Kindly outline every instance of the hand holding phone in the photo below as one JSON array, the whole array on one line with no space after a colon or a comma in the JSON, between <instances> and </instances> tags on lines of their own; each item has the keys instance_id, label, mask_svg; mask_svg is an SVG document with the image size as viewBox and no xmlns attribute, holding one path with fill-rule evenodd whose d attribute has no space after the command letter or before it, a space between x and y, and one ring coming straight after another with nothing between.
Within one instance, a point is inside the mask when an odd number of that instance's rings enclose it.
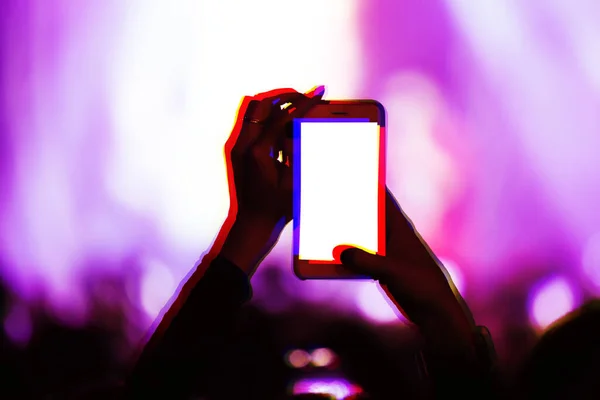
<instances>
[{"instance_id":1,"label":"hand holding phone","mask_svg":"<svg viewBox=\"0 0 600 400\"><path fill-rule=\"evenodd\" d=\"M279 89L257 95L244 100L238 114L238 121L225 147L225 151L231 204L228 218L215 242L215 248L221 247L220 253L250 276L261 261L275 244L282 230L292 217L292 173L289 163L282 162L282 158L288 158L284 145L286 134L293 118L300 117L321 99L324 87L320 87L304 95L291 89Z\"/></svg>"},{"instance_id":2,"label":"hand holding phone","mask_svg":"<svg viewBox=\"0 0 600 400\"><path fill-rule=\"evenodd\" d=\"M231 138L228 145L231 162L230 181L234 185L229 189L236 197L235 203L237 216L263 219L276 222L283 218L288 223L291 219L292 174L290 166L278 159L277 153L284 149L285 132L294 118L301 117L321 100L322 93L301 94L288 88L273 91L257 95L249 102L243 118L239 134ZM286 103L290 107L283 107Z\"/></svg>"},{"instance_id":3,"label":"hand holding phone","mask_svg":"<svg viewBox=\"0 0 600 400\"><path fill-rule=\"evenodd\" d=\"M386 239L387 243L385 256L376 255L342 244L336 248L335 252L339 253L344 268L379 281L383 288L401 313L417 325L428 335L437 337L440 332L445 332L445 341L453 337L457 340L470 340L475 325L471 313L459 293L455 291L449 275L426 243L420 236L409 219L403 212L390 191L386 189Z\"/></svg>"}]
</instances>

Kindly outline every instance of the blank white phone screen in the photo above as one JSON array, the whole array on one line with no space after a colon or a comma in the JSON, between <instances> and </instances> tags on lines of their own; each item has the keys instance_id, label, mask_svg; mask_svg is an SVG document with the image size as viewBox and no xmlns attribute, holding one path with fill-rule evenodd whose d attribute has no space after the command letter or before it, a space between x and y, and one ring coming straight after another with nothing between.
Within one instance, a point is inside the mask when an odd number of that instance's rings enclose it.
<instances>
[{"instance_id":1,"label":"blank white phone screen","mask_svg":"<svg viewBox=\"0 0 600 400\"><path fill-rule=\"evenodd\" d=\"M300 195L298 253L299 259L306 260L335 261L332 252L337 245L344 244L358 246L373 253L378 251L378 207L380 126L375 122L304 122L300 123Z\"/></svg>"}]
</instances>

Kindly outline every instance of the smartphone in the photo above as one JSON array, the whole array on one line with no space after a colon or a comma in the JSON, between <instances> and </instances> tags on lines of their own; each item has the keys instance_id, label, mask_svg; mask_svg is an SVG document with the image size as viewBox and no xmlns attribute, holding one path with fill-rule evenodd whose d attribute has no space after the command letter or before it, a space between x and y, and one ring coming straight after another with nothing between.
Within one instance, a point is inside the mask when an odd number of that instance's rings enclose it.
<instances>
[{"instance_id":1,"label":"smartphone","mask_svg":"<svg viewBox=\"0 0 600 400\"><path fill-rule=\"evenodd\" d=\"M373 100L349 100L345 101L324 101L316 105L303 117L293 121L293 153L292 160L294 179L293 214L293 262L295 274L301 279L366 279L342 268L340 260L334 258L333 251L337 245L351 245L376 254L385 255L385 110L381 104Z\"/></svg>"}]
</instances>

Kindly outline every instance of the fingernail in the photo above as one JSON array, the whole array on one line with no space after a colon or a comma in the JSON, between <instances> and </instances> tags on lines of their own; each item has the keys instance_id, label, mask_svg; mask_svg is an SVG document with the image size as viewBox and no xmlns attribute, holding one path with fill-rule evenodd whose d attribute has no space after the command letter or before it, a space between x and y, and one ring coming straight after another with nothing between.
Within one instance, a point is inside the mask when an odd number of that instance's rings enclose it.
<instances>
[{"instance_id":1,"label":"fingernail","mask_svg":"<svg viewBox=\"0 0 600 400\"><path fill-rule=\"evenodd\" d=\"M325 86L323 85L319 86L314 90L313 98L314 97L319 96L323 96L325 92Z\"/></svg>"},{"instance_id":2,"label":"fingernail","mask_svg":"<svg viewBox=\"0 0 600 400\"><path fill-rule=\"evenodd\" d=\"M317 97L322 97L325 91L325 86L323 85L319 85L321 86L317 86L306 93L304 94L307 96L312 98Z\"/></svg>"}]
</instances>

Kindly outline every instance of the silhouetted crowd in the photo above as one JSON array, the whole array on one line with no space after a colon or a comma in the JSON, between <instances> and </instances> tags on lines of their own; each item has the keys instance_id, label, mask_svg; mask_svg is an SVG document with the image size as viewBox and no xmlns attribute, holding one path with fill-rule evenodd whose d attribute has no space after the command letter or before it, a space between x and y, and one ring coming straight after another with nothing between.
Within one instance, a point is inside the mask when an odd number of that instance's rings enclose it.
<instances>
[{"instance_id":1,"label":"silhouetted crowd","mask_svg":"<svg viewBox=\"0 0 600 400\"><path fill-rule=\"evenodd\" d=\"M247 399L279 399L290 393L293 383L306 378L340 377L357 385L373 399L418 398L422 380L414 359L420 345L414 331L404 324L375 326L324 305L296 302L284 313L271 314L251 304L243 309L228 351L214 366L214 372L203 393L220 393L214 398ZM22 348L12 343L2 329L2 346L0 399L111 399L116 397L133 359L130 353L121 351L125 325L114 328L97 324L79 328L67 327L40 313L35 324L37 329L27 346ZM510 364L511 354L499 354L499 377L503 389L497 398L558 399L595 399L600 393L600 302L594 300L564 318L545 333L529 351L528 356ZM308 365L301 368L291 366L285 357L294 349L313 349L320 347L330 348L336 356L334 364L321 368ZM523 320L520 329L509 342L509 346L523 346L523 338L533 336L533 330ZM2 320L6 318L9 308L8 293L2 288ZM189 398L213 398L190 394ZM269 284L276 286L282 283L275 280Z\"/></svg>"}]
</instances>

